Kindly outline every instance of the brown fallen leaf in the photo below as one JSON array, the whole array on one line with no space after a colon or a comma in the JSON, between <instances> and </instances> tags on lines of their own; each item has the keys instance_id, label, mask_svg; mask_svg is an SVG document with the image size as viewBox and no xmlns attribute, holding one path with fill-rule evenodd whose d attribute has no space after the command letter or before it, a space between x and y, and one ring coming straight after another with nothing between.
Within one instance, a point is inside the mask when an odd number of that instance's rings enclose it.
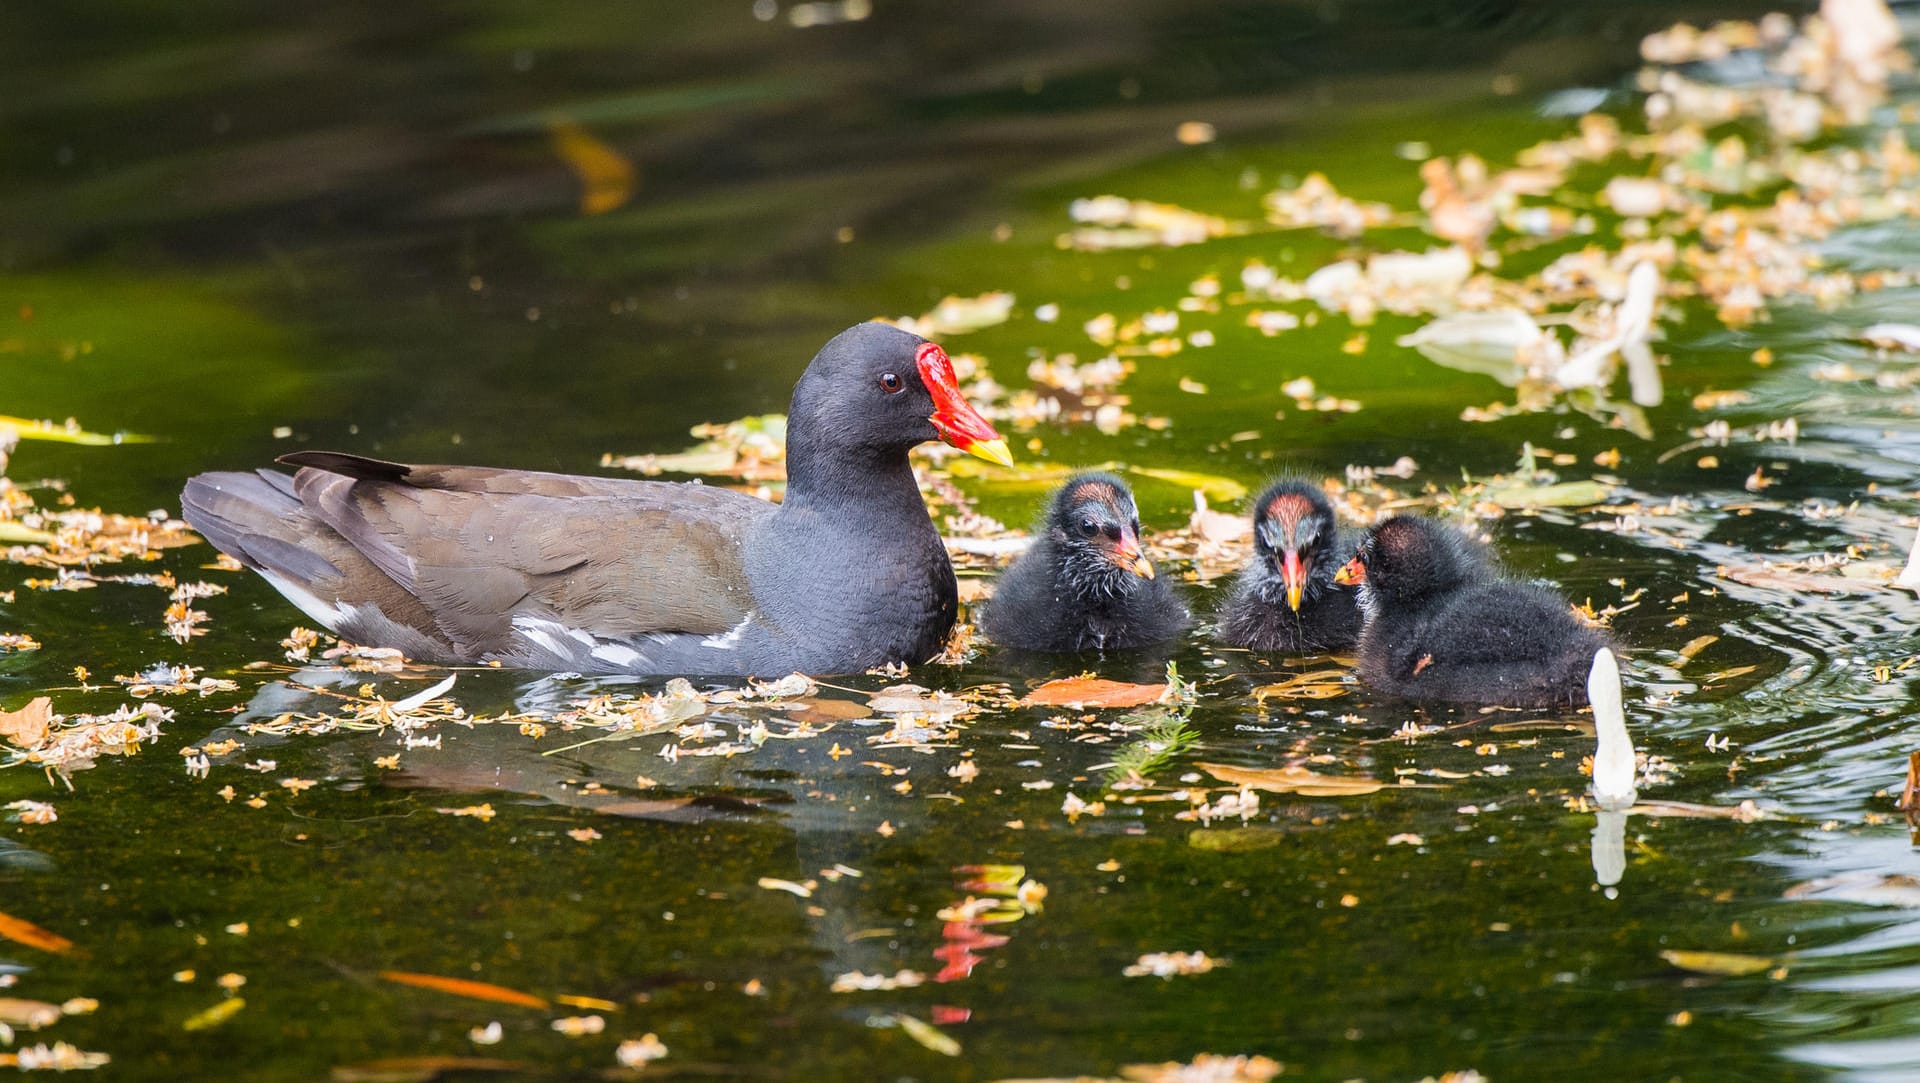
<instances>
[{"instance_id":1,"label":"brown fallen leaf","mask_svg":"<svg viewBox=\"0 0 1920 1083\"><path fill-rule=\"evenodd\" d=\"M1767 971L1775 967L1776 959L1742 954L1706 951L1666 950L1660 953L1661 958L1677 968L1697 973L1727 976L1737 976Z\"/></svg>"},{"instance_id":2,"label":"brown fallen leaf","mask_svg":"<svg viewBox=\"0 0 1920 1083\"><path fill-rule=\"evenodd\" d=\"M14 998L0 998L0 1024L36 1030L49 1025L61 1018L62 1012L58 1005L42 1001Z\"/></svg>"},{"instance_id":3,"label":"brown fallen leaf","mask_svg":"<svg viewBox=\"0 0 1920 1083\"><path fill-rule=\"evenodd\" d=\"M866 705L871 711L887 714L905 714L947 717L972 712L976 708L972 702L941 692L932 692L918 685L895 685L876 692Z\"/></svg>"},{"instance_id":4,"label":"brown fallen leaf","mask_svg":"<svg viewBox=\"0 0 1920 1083\"><path fill-rule=\"evenodd\" d=\"M1019 701L1019 706L1062 706L1100 708L1133 707L1162 701L1168 690L1168 684L1134 684L1084 676L1049 681L1034 689Z\"/></svg>"},{"instance_id":5,"label":"brown fallen leaf","mask_svg":"<svg viewBox=\"0 0 1920 1083\"><path fill-rule=\"evenodd\" d=\"M1278 793L1296 793L1306 796L1356 796L1374 793L1385 787L1388 783L1362 776L1341 776L1323 775L1297 765L1274 768L1247 768L1223 764L1201 762L1197 766L1221 781L1238 786Z\"/></svg>"},{"instance_id":6,"label":"brown fallen leaf","mask_svg":"<svg viewBox=\"0 0 1920 1083\"><path fill-rule=\"evenodd\" d=\"M24 920L4 913L0 913L0 937L52 953L65 953L73 949L74 945L72 941Z\"/></svg>"},{"instance_id":7,"label":"brown fallen leaf","mask_svg":"<svg viewBox=\"0 0 1920 1083\"><path fill-rule=\"evenodd\" d=\"M869 706L850 700L819 697L794 701L796 705L803 705L803 709L791 713L787 716L796 723L820 724L871 717L873 711Z\"/></svg>"},{"instance_id":8,"label":"brown fallen leaf","mask_svg":"<svg viewBox=\"0 0 1920 1083\"><path fill-rule=\"evenodd\" d=\"M1247 516L1231 515L1204 507L1198 507L1190 514L1189 529L1195 536L1203 541L1215 543L1236 542L1252 538L1251 520Z\"/></svg>"},{"instance_id":9,"label":"brown fallen leaf","mask_svg":"<svg viewBox=\"0 0 1920 1083\"><path fill-rule=\"evenodd\" d=\"M693 796L678 797L654 799L616 799L592 805L593 811L601 814L629 818L647 819L652 818L674 818L674 814L690 807L696 802Z\"/></svg>"},{"instance_id":10,"label":"brown fallen leaf","mask_svg":"<svg viewBox=\"0 0 1920 1083\"><path fill-rule=\"evenodd\" d=\"M494 984L475 980L447 977L411 972L381 971L379 975L382 979L401 984L440 991L458 996L538 1009L547 1009L550 1003L543 998Z\"/></svg>"},{"instance_id":11,"label":"brown fallen leaf","mask_svg":"<svg viewBox=\"0 0 1920 1083\"><path fill-rule=\"evenodd\" d=\"M1909 820L1915 819L1915 813L1920 813L1920 751L1910 752L1905 784L1901 795L1895 806L1908 813Z\"/></svg>"},{"instance_id":12,"label":"brown fallen leaf","mask_svg":"<svg viewBox=\"0 0 1920 1083\"><path fill-rule=\"evenodd\" d=\"M35 749L44 744L53 717L50 698L42 696L34 699L24 708L14 712L0 711L0 735L25 749Z\"/></svg>"},{"instance_id":13,"label":"brown fallen leaf","mask_svg":"<svg viewBox=\"0 0 1920 1083\"><path fill-rule=\"evenodd\" d=\"M1768 818L1768 813L1748 799L1735 806L1716 806L1674 801L1650 801L1637 803L1629 811L1635 815L1662 817L1709 819L1727 819L1745 823L1756 822Z\"/></svg>"},{"instance_id":14,"label":"brown fallen leaf","mask_svg":"<svg viewBox=\"0 0 1920 1083\"><path fill-rule=\"evenodd\" d=\"M333 1067L330 1076L334 1083L427 1083L441 1075L454 1072L532 1072L535 1067L532 1063L490 1058L451 1056L419 1056L386 1058Z\"/></svg>"},{"instance_id":15,"label":"brown fallen leaf","mask_svg":"<svg viewBox=\"0 0 1920 1083\"><path fill-rule=\"evenodd\" d=\"M1838 575L1817 573L1764 564L1723 565L1717 570L1720 576L1746 585L1798 592L1840 594L1870 591L1876 588L1872 583L1844 578Z\"/></svg>"},{"instance_id":16,"label":"brown fallen leaf","mask_svg":"<svg viewBox=\"0 0 1920 1083\"><path fill-rule=\"evenodd\" d=\"M1907 874L1846 873L1811 880L1790 887L1783 894L1784 898L1799 900L1843 901L1866 905L1890 906L1904 908L1920 908L1920 878Z\"/></svg>"},{"instance_id":17,"label":"brown fallen leaf","mask_svg":"<svg viewBox=\"0 0 1920 1083\"><path fill-rule=\"evenodd\" d=\"M957 580L958 598L962 604L970 606L977 605L990 599L993 592L993 582L985 577L976 575L963 575Z\"/></svg>"}]
</instances>

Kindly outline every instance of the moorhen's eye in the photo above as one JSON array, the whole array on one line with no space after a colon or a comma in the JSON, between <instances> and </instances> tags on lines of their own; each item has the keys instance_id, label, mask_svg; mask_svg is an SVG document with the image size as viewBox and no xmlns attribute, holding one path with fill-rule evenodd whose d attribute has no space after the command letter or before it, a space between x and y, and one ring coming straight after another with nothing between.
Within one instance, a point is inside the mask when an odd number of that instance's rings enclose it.
<instances>
[{"instance_id":1,"label":"moorhen's eye","mask_svg":"<svg viewBox=\"0 0 1920 1083\"><path fill-rule=\"evenodd\" d=\"M892 372L885 372L879 378L879 384L888 394L897 394L903 389L904 383L900 376Z\"/></svg>"},{"instance_id":2,"label":"moorhen's eye","mask_svg":"<svg viewBox=\"0 0 1920 1083\"><path fill-rule=\"evenodd\" d=\"M1096 537L1100 532L1100 526L1093 518L1086 518L1080 523L1079 528L1083 536L1090 539Z\"/></svg>"}]
</instances>

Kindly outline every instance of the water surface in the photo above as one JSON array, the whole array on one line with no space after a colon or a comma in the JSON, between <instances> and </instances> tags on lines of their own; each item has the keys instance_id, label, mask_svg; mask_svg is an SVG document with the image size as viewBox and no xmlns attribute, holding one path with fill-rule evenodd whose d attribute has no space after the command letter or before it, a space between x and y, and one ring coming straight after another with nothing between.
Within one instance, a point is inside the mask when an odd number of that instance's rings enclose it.
<instances>
[{"instance_id":1,"label":"water surface","mask_svg":"<svg viewBox=\"0 0 1920 1083\"><path fill-rule=\"evenodd\" d=\"M162 635L165 593L130 584L35 592L23 566L1 571L0 632L32 634L42 649L0 654L0 708L47 693L60 712L109 711L130 697L109 678L184 663L237 689L161 699L176 713L145 751L54 782L29 765L5 774L0 798L53 801L58 823L7 825L4 910L75 941L65 955L8 943L18 997L100 1004L35 1035L110 1054L118 1077L307 1079L393 1057L496 1057L523 1079L616 1073L616 1046L651 1032L671 1050L646 1075L811 1079L1079 1077L1214 1053L1272 1056L1293 1079L1400 1081L1471 1067L1494 1079L1901 1079L1920 1068L1911 982L1920 947L1909 907L1786 893L1818 878L1912 875L1915 861L1893 803L1906 762L1915 600L1889 589L1833 597L1723 579L1719 566L1842 551L1897 564L1912 534L1919 441L1910 389L1819 378L1823 364L1882 365L1853 333L1912 310L1912 289L1886 289L1829 310L1789 298L1764 322L1731 331L1697 302L1664 317L1667 395L1640 439L1565 408L1473 425L1459 415L1513 393L1391 345L1423 319L1382 314L1357 356L1344 317L1265 339L1233 312L1205 320L1217 344L1142 362L1122 390L1166 428L1040 427L1014 441L1023 461L1171 466L1257 485L1283 463L1331 477L1412 457L1409 494L1516 467L1525 444L1574 457L1564 477L1611 476L1642 530L1595 509L1514 514L1484 524L1513 568L1617 614L1637 742L1670 766L1643 797L1767 812L1764 820L1634 815L1618 888L1596 884L1578 715L1537 726L1374 699L1256 700L1287 665L1186 640L1170 657L1197 686L1196 745L1156 771L1161 796L1209 762L1319 769L1413 783L1354 798L1264 794L1256 816L1203 827L1160 800L1069 819L1064 798L1100 799L1123 734L1054 709L994 707L910 748L870 717L731 757L662 757L668 735L580 744L599 732L440 723L414 748L394 729L277 736L250 725L329 706L268 671L298 614L255 578L204 569L206 548L168 550L157 568L230 586L189 645ZM1082 323L1171 305L1203 274L1234 283L1249 259L1297 276L1344 254L1435 244L1410 225L1343 240L1313 231L1261 232L1178 249L1063 250L1070 200L1108 192L1257 220L1262 192L1319 169L1350 195L1412 208L1421 186L1407 143L1500 161L1572 124L1542 110L1565 87L1599 88L1630 119L1637 38L1674 19L1757 12L1631 4L1575 13L1556 5L1181 5L980 4L968 15L883 3L865 20L797 28L789 4L633 11L572 4L260 13L241 5L11 12L0 142L0 412L157 437L113 449L27 443L9 475L63 479L80 504L133 514L172 508L189 473L257 465L295 447L587 472L605 455L680 449L692 424L778 410L813 348L851 321L922 313L947 294L1014 293L1011 320L949 341L1020 385L1030 349L1097 357ZM1032 662L989 650L962 666L922 666L910 679L938 690L1024 689L1089 666L1114 679L1154 680L1164 656ZM1048 891L1037 913L970 931L943 919L978 864L1019 865ZM636 169L624 203L592 216L553 136L577 123ZM463 673L451 699L474 718L559 705L593 689L506 673ZM1822 247L1831 266L1912 269L1906 221L1839 232ZM1661 459L1715 416L1742 430L1793 416L1798 442L1742 442ZM537 1010L394 983L383 970L487 981L553 1002ZM1200 950L1228 966L1167 980L1121 976L1143 953ZM1186 524L1189 487L1136 478L1149 528ZM986 514L1025 523L1039 490L962 482ZM1742 976L1684 970L1662 951L1733 952L1772 964ZM909 970L930 980L893 991L828 992L836 977ZM1359 412L1301 412L1280 385L1303 375ZM961 1045L952 1058L918 1044L894 1015L932 1021ZM344 677L392 700L427 685L413 673ZM177 751L241 741L197 779ZM1868 144L1908 118L1887 112L1836 138ZM826 696L856 702L891 679L857 677ZM236 994L246 1005L217 1026L184 1027ZM1694 395L1742 389L1747 402L1703 413ZM571 1038L551 1021L595 1014L605 1030ZM1198 119L1219 138L1183 147L1173 133ZM763 715L716 711L726 733ZM807 899L760 881L814 882ZM1453 728L1396 740L1407 723Z\"/></svg>"}]
</instances>

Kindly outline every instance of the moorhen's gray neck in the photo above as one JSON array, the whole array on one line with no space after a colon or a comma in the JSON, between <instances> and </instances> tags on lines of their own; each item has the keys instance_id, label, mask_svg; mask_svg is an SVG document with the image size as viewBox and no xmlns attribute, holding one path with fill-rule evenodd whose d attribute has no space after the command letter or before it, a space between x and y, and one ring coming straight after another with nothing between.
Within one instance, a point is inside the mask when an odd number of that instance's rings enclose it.
<instances>
[{"instance_id":1,"label":"moorhen's gray neck","mask_svg":"<svg viewBox=\"0 0 1920 1083\"><path fill-rule=\"evenodd\" d=\"M830 447L804 427L798 431L789 428L787 454L788 485L782 504L821 510L858 508L860 516L871 517L882 509L910 512L919 520L928 518L905 448Z\"/></svg>"}]
</instances>

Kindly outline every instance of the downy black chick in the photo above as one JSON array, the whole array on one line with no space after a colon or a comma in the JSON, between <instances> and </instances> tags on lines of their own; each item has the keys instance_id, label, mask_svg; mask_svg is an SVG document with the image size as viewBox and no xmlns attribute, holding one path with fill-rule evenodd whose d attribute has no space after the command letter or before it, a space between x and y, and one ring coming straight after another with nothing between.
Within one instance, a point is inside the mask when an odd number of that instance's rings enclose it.
<instances>
[{"instance_id":1,"label":"downy black chick","mask_svg":"<svg viewBox=\"0 0 1920 1083\"><path fill-rule=\"evenodd\" d=\"M1001 575L980 623L984 633L997 643L1024 650L1050 652L1127 649L1163 642L1179 635L1190 624L1190 616L1166 580L1158 579L1140 547L1138 514L1128 485L1111 474L1093 472L1074 475L1056 492L1042 521L1036 527L1033 544Z\"/></svg>"},{"instance_id":2,"label":"downy black chick","mask_svg":"<svg viewBox=\"0 0 1920 1083\"><path fill-rule=\"evenodd\" d=\"M1283 653L1320 653L1351 648L1359 636L1362 620L1353 592L1335 585L1334 576L1356 549L1362 532L1337 526L1332 506L1318 486L1299 479L1281 479L1260 495L1254 507L1254 558L1237 576L1218 614L1219 638L1227 644Z\"/></svg>"},{"instance_id":3,"label":"downy black chick","mask_svg":"<svg viewBox=\"0 0 1920 1083\"><path fill-rule=\"evenodd\" d=\"M1506 578L1481 546L1452 527L1417 516L1397 516L1369 529L1352 559L1340 569L1335 581L1355 587L1365 622L1358 644L1358 674L1373 690L1417 700L1538 708L1578 706L1587 703L1587 679L1595 652L1609 643L1602 633L1577 621L1564 599L1547 587Z\"/></svg>"}]
</instances>

